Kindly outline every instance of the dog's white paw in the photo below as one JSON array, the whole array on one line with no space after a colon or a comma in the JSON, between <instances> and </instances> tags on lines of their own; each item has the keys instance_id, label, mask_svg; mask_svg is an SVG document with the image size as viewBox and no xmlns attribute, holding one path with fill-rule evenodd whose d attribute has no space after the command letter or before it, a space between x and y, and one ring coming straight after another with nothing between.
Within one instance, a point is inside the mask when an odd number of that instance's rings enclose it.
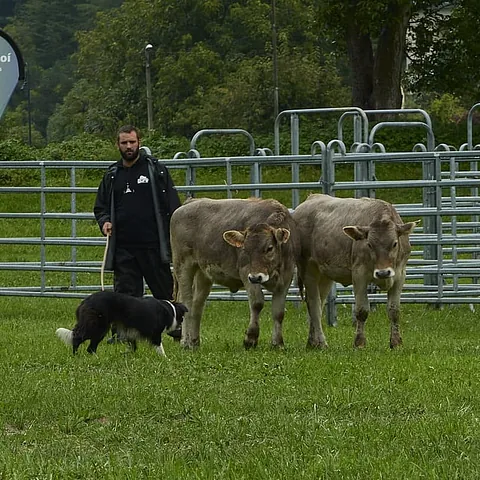
<instances>
[{"instance_id":1,"label":"dog's white paw","mask_svg":"<svg viewBox=\"0 0 480 480\"><path fill-rule=\"evenodd\" d=\"M71 330L64 328L58 328L56 331L56 335L67 345L72 345L73 333Z\"/></svg>"},{"instance_id":2,"label":"dog's white paw","mask_svg":"<svg viewBox=\"0 0 480 480\"><path fill-rule=\"evenodd\" d=\"M163 344L158 345L160 346L155 346L155 349L159 355L163 356L166 359L168 359L167 355L166 357L165 351L163 345Z\"/></svg>"}]
</instances>

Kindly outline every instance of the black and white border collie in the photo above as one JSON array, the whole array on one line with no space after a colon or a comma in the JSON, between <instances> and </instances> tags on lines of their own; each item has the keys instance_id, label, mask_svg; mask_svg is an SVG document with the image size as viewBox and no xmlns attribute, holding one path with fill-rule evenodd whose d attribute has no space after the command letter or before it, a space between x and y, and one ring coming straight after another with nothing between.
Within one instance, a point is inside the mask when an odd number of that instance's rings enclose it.
<instances>
[{"instance_id":1,"label":"black and white border collie","mask_svg":"<svg viewBox=\"0 0 480 480\"><path fill-rule=\"evenodd\" d=\"M113 325L116 329L119 338L128 342L134 352L137 347L136 340L141 339L149 341L160 355L166 356L162 343L162 333L173 331L180 326L187 309L183 304L158 299L151 297L135 297L125 294L108 291L101 291L93 294L84 299L76 309L77 322L73 329L58 328L55 333L64 343L73 347L73 355L84 341L91 340L87 349L88 353L95 353L98 345L110 330Z\"/></svg>"}]
</instances>

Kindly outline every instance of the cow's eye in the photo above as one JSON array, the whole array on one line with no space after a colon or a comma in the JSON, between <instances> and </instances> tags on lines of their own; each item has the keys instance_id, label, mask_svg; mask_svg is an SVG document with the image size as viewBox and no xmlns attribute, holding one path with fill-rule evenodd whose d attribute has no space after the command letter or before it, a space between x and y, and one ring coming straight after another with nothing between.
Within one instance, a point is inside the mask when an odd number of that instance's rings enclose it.
<instances>
[{"instance_id":1,"label":"cow's eye","mask_svg":"<svg viewBox=\"0 0 480 480\"><path fill-rule=\"evenodd\" d=\"M274 249L275 248L271 245L270 244L267 248L266 252L269 253L271 253Z\"/></svg>"},{"instance_id":2,"label":"cow's eye","mask_svg":"<svg viewBox=\"0 0 480 480\"><path fill-rule=\"evenodd\" d=\"M393 248L396 248L398 244L398 241L395 241L393 244Z\"/></svg>"},{"instance_id":3,"label":"cow's eye","mask_svg":"<svg viewBox=\"0 0 480 480\"><path fill-rule=\"evenodd\" d=\"M367 244L369 248L369 249L373 250L373 247L372 246L368 241Z\"/></svg>"}]
</instances>

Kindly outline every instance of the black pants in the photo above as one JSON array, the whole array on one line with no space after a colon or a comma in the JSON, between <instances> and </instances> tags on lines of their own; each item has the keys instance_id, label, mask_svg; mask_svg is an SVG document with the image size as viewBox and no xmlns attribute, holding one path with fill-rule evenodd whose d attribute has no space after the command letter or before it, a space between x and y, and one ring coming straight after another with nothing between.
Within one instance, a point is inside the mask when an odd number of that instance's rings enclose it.
<instances>
[{"instance_id":1,"label":"black pants","mask_svg":"<svg viewBox=\"0 0 480 480\"><path fill-rule=\"evenodd\" d=\"M144 278L154 298L171 300L173 296L173 280L169 264L160 262L159 249L144 249L116 248L115 252L114 275L114 291L140 297L144 296Z\"/></svg>"}]
</instances>

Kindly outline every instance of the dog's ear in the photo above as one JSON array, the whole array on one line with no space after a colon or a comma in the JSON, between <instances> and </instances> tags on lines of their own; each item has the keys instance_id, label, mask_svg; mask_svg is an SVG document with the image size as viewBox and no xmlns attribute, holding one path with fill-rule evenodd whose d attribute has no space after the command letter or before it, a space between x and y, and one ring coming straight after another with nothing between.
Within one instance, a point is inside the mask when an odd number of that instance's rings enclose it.
<instances>
[{"instance_id":1,"label":"dog's ear","mask_svg":"<svg viewBox=\"0 0 480 480\"><path fill-rule=\"evenodd\" d=\"M180 303L176 303L175 305L177 309L177 315L179 312L182 317L187 311L188 313L188 309L184 304Z\"/></svg>"}]
</instances>

